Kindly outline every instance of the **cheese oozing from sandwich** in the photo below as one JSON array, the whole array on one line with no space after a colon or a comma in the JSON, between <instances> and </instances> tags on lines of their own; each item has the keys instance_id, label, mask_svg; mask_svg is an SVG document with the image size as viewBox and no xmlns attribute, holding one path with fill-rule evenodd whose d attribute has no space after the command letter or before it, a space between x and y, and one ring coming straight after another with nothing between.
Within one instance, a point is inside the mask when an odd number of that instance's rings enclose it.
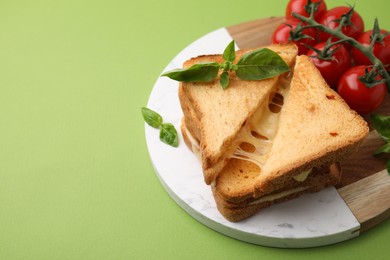
<instances>
[{"instance_id":1,"label":"cheese oozing from sandwich","mask_svg":"<svg viewBox=\"0 0 390 260\"><path fill-rule=\"evenodd\" d=\"M265 162L272 145L273 140L277 132L281 111L284 101L288 96L291 78L291 73L280 75L279 81L274 90L268 97L268 99L255 112L246 122L243 126L236 139L236 145L237 147L231 158L246 160L256 164L261 169Z\"/></svg>"},{"instance_id":2,"label":"cheese oozing from sandwich","mask_svg":"<svg viewBox=\"0 0 390 260\"><path fill-rule=\"evenodd\" d=\"M237 147L230 158L245 160L256 164L261 170L267 158L266 158L271 148L273 139L277 133L280 114L284 100L288 96L291 77L290 73L280 76L279 83L263 105L257 109L250 119L248 119L239 133L236 139L236 145ZM195 139L187 128L185 128L186 134L191 144L191 149L196 156L201 160L200 146L199 141ZM294 181L302 182L306 180L312 169L309 169L293 177ZM266 197L269 202L280 197L278 195L288 196L290 191L286 191L282 194L270 195ZM291 189L291 193L298 192Z\"/></svg>"}]
</instances>

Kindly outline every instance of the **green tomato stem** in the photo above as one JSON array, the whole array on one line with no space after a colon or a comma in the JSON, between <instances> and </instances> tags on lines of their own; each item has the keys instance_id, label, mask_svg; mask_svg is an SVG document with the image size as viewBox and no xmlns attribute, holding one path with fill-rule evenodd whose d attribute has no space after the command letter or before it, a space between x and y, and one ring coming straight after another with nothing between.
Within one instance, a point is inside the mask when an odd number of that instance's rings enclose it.
<instances>
[{"instance_id":1,"label":"green tomato stem","mask_svg":"<svg viewBox=\"0 0 390 260\"><path fill-rule=\"evenodd\" d=\"M311 17L305 17L296 13L292 13L292 16L299 19L307 24L311 27L316 28L341 40L348 42L352 46L356 48L360 51L372 62L373 66L373 70L376 69L380 71L383 78L386 84L388 92L390 92L390 76L382 62L373 54L372 50L372 46L367 47L361 44L353 38L348 36L343 33L339 27L335 30L329 28L317 22Z\"/></svg>"}]
</instances>

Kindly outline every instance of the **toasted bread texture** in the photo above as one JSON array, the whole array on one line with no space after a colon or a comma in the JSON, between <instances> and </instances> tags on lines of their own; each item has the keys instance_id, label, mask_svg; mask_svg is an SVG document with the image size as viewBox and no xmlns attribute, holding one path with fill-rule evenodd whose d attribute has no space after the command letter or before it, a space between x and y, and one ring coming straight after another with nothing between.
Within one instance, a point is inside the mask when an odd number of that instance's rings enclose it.
<instances>
[{"instance_id":1,"label":"toasted bread texture","mask_svg":"<svg viewBox=\"0 0 390 260\"><path fill-rule=\"evenodd\" d=\"M357 149L368 132L367 123L340 98L338 94L329 87L308 57L298 55L287 95L285 95L278 122L276 135L272 139L272 144L263 166L244 160L235 158L228 160L212 185L213 194L219 210L229 221L240 221L277 202L297 197L306 192L316 192L328 186L336 185L340 178L340 168L332 166L329 171L328 166L346 158ZM194 120L194 109L189 106L189 110L182 122L182 131L185 142L195 152L201 149L201 141L202 135L198 133L199 121ZM271 200L261 200L271 195L290 190L294 191L282 197L275 197ZM298 179L304 172L308 173L302 181ZM259 203L252 202L260 199Z\"/></svg>"},{"instance_id":2,"label":"toasted bread texture","mask_svg":"<svg viewBox=\"0 0 390 260\"><path fill-rule=\"evenodd\" d=\"M228 89L223 90L218 79L210 82L195 83L181 82L179 88L179 99L184 115L184 119L193 136L199 140L200 151L205 182L210 185L215 180L219 173L227 163L230 156L234 151L233 143L237 134L248 117L252 115L260 104L264 102L278 81L278 77L268 79L260 81L246 81L238 79L233 72L230 78L230 84ZM294 62L297 54L297 47L293 44L287 44L285 45L272 45L266 47L276 52L291 66ZM222 55L204 55L188 60L184 65L185 68L201 62L223 62ZM243 51L239 50L236 56L238 60L242 55L250 50Z\"/></svg>"},{"instance_id":3,"label":"toasted bread texture","mask_svg":"<svg viewBox=\"0 0 390 260\"><path fill-rule=\"evenodd\" d=\"M244 220L254 215L263 209L268 207L276 203L278 203L296 198L306 193L322 191L326 187L336 185L340 179L341 175L341 169L339 164L334 164L327 167L317 169L313 169L313 171L304 182L300 183L299 186L289 185L291 188L274 192L268 195L258 199L252 197L242 201L236 202L229 201L220 191L217 186L212 186L213 195L219 212L229 221L236 222Z\"/></svg>"},{"instance_id":4,"label":"toasted bread texture","mask_svg":"<svg viewBox=\"0 0 390 260\"><path fill-rule=\"evenodd\" d=\"M294 178L311 169L319 169L324 166L343 160L355 151L359 146L368 132L367 123L354 111L349 108L336 92L329 88L318 71L306 56L298 56L296 62L288 94L284 100L284 104L281 110L277 132L272 141L272 145L264 165L261 168L256 164L243 160L231 159L218 176L215 187L220 197L236 203L253 197L258 198L279 190L291 189L300 184Z\"/></svg>"},{"instance_id":5,"label":"toasted bread texture","mask_svg":"<svg viewBox=\"0 0 390 260\"><path fill-rule=\"evenodd\" d=\"M344 159L354 152L359 146L369 131L367 124L362 117L348 107L344 100L333 90L329 87L315 66L307 56L298 56L296 62L289 92L281 111L278 130L264 166L255 181L255 197L260 197L270 193L287 183L295 176L304 171L324 165L329 165Z\"/></svg>"}]
</instances>

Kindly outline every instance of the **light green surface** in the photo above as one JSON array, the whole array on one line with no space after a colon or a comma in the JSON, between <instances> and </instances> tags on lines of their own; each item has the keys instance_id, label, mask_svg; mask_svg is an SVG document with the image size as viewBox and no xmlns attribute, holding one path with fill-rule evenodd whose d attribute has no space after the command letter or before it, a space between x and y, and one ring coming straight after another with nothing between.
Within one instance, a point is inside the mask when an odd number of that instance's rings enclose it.
<instances>
[{"instance_id":1,"label":"light green surface","mask_svg":"<svg viewBox=\"0 0 390 260\"><path fill-rule=\"evenodd\" d=\"M175 1L89 1L85 0L59 1L2 1L0 3L0 259L278 259L287 259L373 259L389 254L388 238L390 230L390 222L386 221L374 229L350 241L320 248L301 250L282 250L252 245L229 238L204 226L185 213L168 195L159 182L152 168L146 146L140 108L145 105L156 79L165 66L180 50L199 37L217 28L263 17L283 15L287 0L266 1L223 1L219 0ZM376 15L385 29L390 29L389 1L372 0L368 1L355 1L357 9L369 24ZM327 1L330 7L346 2L345 1Z\"/></svg>"}]
</instances>

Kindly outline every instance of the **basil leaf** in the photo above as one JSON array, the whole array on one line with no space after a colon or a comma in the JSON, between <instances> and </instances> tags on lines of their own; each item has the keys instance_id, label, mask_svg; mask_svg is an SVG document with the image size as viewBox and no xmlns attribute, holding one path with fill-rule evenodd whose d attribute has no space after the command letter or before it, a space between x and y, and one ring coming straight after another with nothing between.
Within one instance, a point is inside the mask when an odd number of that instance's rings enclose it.
<instances>
[{"instance_id":1,"label":"basil leaf","mask_svg":"<svg viewBox=\"0 0 390 260\"><path fill-rule=\"evenodd\" d=\"M143 117L146 123L151 126L155 128L159 128L163 121L161 115L154 111L145 107L142 107L141 110Z\"/></svg>"},{"instance_id":2,"label":"basil leaf","mask_svg":"<svg viewBox=\"0 0 390 260\"><path fill-rule=\"evenodd\" d=\"M388 159L386 163L387 169L387 171L390 177L390 159L389 160Z\"/></svg>"},{"instance_id":3,"label":"basil leaf","mask_svg":"<svg viewBox=\"0 0 390 260\"><path fill-rule=\"evenodd\" d=\"M371 117L372 122L374 127L378 133L385 141L389 141L390 139L390 116L381 115L377 114L372 114Z\"/></svg>"},{"instance_id":4,"label":"basil leaf","mask_svg":"<svg viewBox=\"0 0 390 260\"><path fill-rule=\"evenodd\" d=\"M224 71L220 76L220 83L223 89L226 89L229 85L229 75L227 71Z\"/></svg>"},{"instance_id":5,"label":"basil leaf","mask_svg":"<svg viewBox=\"0 0 390 260\"><path fill-rule=\"evenodd\" d=\"M374 155L378 155L382 153L390 153L390 143L388 143L383 146L374 151L373 155L374 153Z\"/></svg>"},{"instance_id":6,"label":"basil leaf","mask_svg":"<svg viewBox=\"0 0 390 260\"><path fill-rule=\"evenodd\" d=\"M236 56L235 49L235 45L234 41L231 41L225 49L223 53L223 59L227 61L232 62L235 60Z\"/></svg>"},{"instance_id":7,"label":"basil leaf","mask_svg":"<svg viewBox=\"0 0 390 260\"><path fill-rule=\"evenodd\" d=\"M178 145L178 136L177 132L175 128L172 124L168 123L165 123L161 125L160 132L160 140L165 143L174 147L177 147Z\"/></svg>"},{"instance_id":8,"label":"basil leaf","mask_svg":"<svg viewBox=\"0 0 390 260\"><path fill-rule=\"evenodd\" d=\"M219 69L219 64L215 62L212 62L208 63L201 63L195 64L188 68L182 69L177 69L170 71L166 72L161 76L166 76L174 80L185 82L206 82L214 80L217 76Z\"/></svg>"},{"instance_id":9,"label":"basil leaf","mask_svg":"<svg viewBox=\"0 0 390 260\"><path fill-rule=\"evenodd\" d=\"M264 48L252 51L243 55L237 63L238 67L236 71L236 75L240 78L244 80L260 80L274 77L282 73L290 70L289 67L281 57L275 52L269 49Z\"/></svg>"}]
</instances>

